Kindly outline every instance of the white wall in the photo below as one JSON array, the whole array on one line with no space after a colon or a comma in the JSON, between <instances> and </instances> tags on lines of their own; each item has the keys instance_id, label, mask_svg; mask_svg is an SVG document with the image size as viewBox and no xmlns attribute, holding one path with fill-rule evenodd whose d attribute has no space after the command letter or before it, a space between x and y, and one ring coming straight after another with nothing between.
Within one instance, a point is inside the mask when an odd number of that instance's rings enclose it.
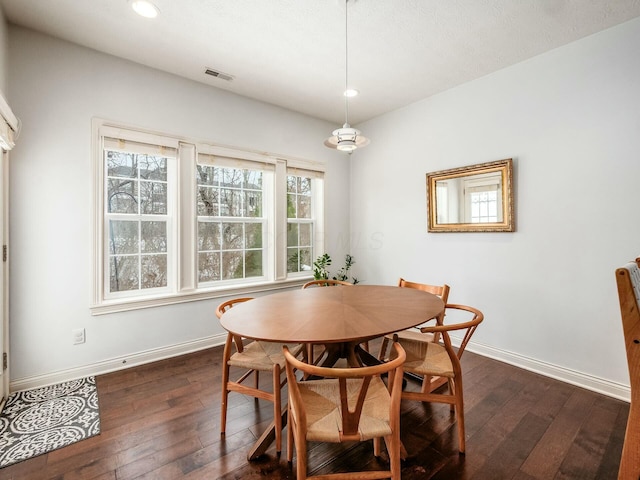
<instances>
[{"instance_id":1,"label":"white wall","mask_svg":"<svg viewBox=\"0 0 640 480\"><path fill-rule=\"evenodd\" d=\"M640 255L640 159L640 55L640 18L401 109L359 126L373 141L352 164L352 251L360 261L360 277L370 283L394 284L400 276L424 283L448 283L451 287L450 301L477 306L487 317L475 335L476 350L592 387L615 391L619 384L629 385L614 269ZM426 172L514 157L517 228L516 233L426 233Z\"/></svg>"},{"instance_id":2,"label":"white wall","mask_svg":"<svg viewBox=\"0 0 640 480\"><path fill-rule=\"evenodd\" d=\"M7 67L8 63L7 59L8 41L8 28L4 14L0 6L0 91L6 94L7 88Z\"/></svg>"},{"instance_id":3,"label":"white wall","mask_svg":"<svg viewBox=\"0 0 640 480\"><path fill-rule=\"evenodd\" d=\"M321 145L332 125L126 62L19 28L9 29L8 99L24 128L11 159L11 359L13 383L24 385L135 354L198 340L219 332L212 315L214 300L98 317L89 315L91 279L91 187L90 121L95 115L165 132L200 137L217 142L329 162L328 249L336 258L350 248L357 261L357 276L366 283L394 284L400 276L416 281L451 284L451 301L471 304L483 310L487 319L476 334L474 350L613 394L624 393L628 380L613 269L639 254L640 225L637 220L640 137L640 60L633 46L640 44L640 18L360 125L373 143L348 160ZM478 234L427 234L426 229L426 172L514 157L517 225L516 233ZM87 344L71 346L71 328L87 329ZM351 199L351 230L349 224L349 190Z\"/></svg>"},{"instance_id":4,"label":"white wall","mask_svg":"<svg viewBox=\"0 0 640 480\"><path fill-rule=\"evenodd\" d=\"M349 166L343 155L322 145L334 125L173 76L20 28L10 26L9 91L12 110L24 122L20 138L11 155L10 278L11 377L13 387L26 387L109 365L141 353L197 341L222 332L213 311L220 299L99 316L90 316L92 263L92 187L91 118L100 117L171 134L182 135L220 143L328 163L327 184L332 185L326 208L327 251L341 256L348 251L342 239L349 237L348 198ZM86 344L72 346L71 330L77 328L86 328Z\"/></svg>"}]
</instances>

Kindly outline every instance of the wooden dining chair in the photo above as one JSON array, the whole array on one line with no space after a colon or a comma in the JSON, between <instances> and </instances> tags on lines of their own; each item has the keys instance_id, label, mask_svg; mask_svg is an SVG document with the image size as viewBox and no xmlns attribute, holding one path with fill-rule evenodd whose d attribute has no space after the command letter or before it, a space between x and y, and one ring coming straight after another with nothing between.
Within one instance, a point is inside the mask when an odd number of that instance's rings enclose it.
<instances>
[{"instance_id":1,"label":"wooden dining chair","mask_svg":"<svg viewBox=\"0 0 640 480\"><path fill-rule=\"evenodd\" d=\"M636 480L640 478L640 257L635 262L631 262L622 267L616 269L616 278L629 373L631 396L630 407L618 476L618 480Z\"/></svg>"},{"instance_id":2,"label":"wooden dining chair","mask_svg":"<svg viewBox=\"0 0 640 480\"><path fill-rule=\"evenodd\" d=\"M347 368L331 368L315 366L299 361L287 348L283 346L288 380L288 416L287 439L288 461L292 463L294 444L296 455L296 480L328 478L353 479L377 479L388 478L400 480L400 458L401 452L400 429L400 407L402 384L402 366L406 355L398 343L394 341L393 348L395 359L389 362L374 366ZM354 472L316 476L308 476L307 442L362 442L373 439L374 455L378 457L381 451L381 439L384 439L389 457L389 470ZM295 370L300 370L308 376L320 376L320 380L297 381ZM387 386L381 378L382 374L388 374Z\"/></svg>"},{"instance_id":3,"label":"wooden dining chair","mask_svg":"<svg viewBox=\"0 0 640 480\"><path fill-rule=\"evenodd\" d=\"M281 452L282 418L281 390L286 382L286 377L282 378L286 363L282 351L282 345L278 343L259 341L252 341L245 343L242 337L228 333L223 352L222 377L221 422L220 431L223 436L225 432L229 392L236 392L253 397L257 400L262 399L273 403L273 411L277 452ZM218 305L216 309L216 314L219 320L225 312L234 306L253 299L249 297L244 297L226 301ZM259 375L260 371L272 373L272 391L263 390L259 388ZM237 380L230 380L230 366L246 370ZM254 376L254 386L249 386L243 383L253 372ZM298 345L291 350L295 356L303 350L303 345Z\"/></svg>"},{"instance_id":4,"label":"wooden dining chair","mask_svg":"<svg viewBox=\"0 0 640 480\"><path fill-rule=\"evenodd\" d=\"M464 402L463 398L463 381L460 359L470 339L478 326L483 320L484 316L480 311L470 306L455 304L448 304L444 307L448 317L452 317L452 310L462 313L453 315L457 318L464 315L464 321L456 323L437 323L432 326L422 327L423 333L440 334L441 342L428 342L407 338L398 340L406 352L404 371L417 374L424 378L433 377L447 378L448 390L442 394L437 390L431 391L430 384L423 381L421 391L405 391L401 394L403 399L450 404L456 415L460 454L465 452ZM457 350L453 348L449 333L456 332L462 333L462 338ZM394 358L395 352L391 351L390 359Z\"/></svg>"},{"instance_id":5,"label":"wooden dining chair","mask_svg":"<svg viewBox=\"0 0 640 480\"><path fill-rule=\"evenodd\" d=\"M411 288L427 292L439 296L446 305L450 291L450 287L446 284L440 285L433 285L407 281L401 277L397 285L402 288ZM418 341L432 342L439 341L439 334L424 333L420 330L420 326L397 332L398 337L402 339L412 339ZM391 334L384 337L382 341L378 357L381 361L385 359L387 348L394 334ZM444 314L444 310L436 319L439 324L443 324ZM440 382L434 381L431 390L440 386L446 382ZM431 319L425 319L426 324Z\"/></svg>"},{"instance_id":6,"label":"wooden dining chair","mask_svg":"<svg viewBox=\"0 0 640 480\"><path fill-rule=\"evenodd\" d=\"M320 279L316 280L310 281L302 285L302 289L319 287L334 286L353 286L353 284L345 281L330 279ZM315 363L314 344L308 343L306 346L306 352L307 358L309 363Z\"/></svg>"}]
</instances>

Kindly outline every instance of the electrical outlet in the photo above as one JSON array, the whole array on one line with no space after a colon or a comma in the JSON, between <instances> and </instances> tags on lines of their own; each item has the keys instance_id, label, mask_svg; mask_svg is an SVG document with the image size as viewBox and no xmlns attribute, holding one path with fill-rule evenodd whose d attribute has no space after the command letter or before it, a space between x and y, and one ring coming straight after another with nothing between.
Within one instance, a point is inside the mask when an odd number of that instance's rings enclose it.
<instances>
[{"instance_id":1,"label":"electrical outlet","mask_svg":"<svg viewBox=\"0 0 640 480\"><path fill-rule=\"evenodd\" d=\"M74 345L81 344L85 343L85 330L86 329L82 328L80 329L76 329L72 330L72 337L73 343Z\"/></svg>"}]
</instances>

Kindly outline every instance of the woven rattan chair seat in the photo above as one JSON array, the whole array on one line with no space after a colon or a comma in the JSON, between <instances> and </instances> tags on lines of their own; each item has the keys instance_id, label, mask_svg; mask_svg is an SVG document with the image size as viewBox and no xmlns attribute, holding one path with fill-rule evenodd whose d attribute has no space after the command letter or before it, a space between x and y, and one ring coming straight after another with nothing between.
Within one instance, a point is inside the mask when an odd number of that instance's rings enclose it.
<instances>
[{"instance_id":1,"label":"woven rattan chair seat","mask_svg":"<svg viewBox=\"0 0 640 480\"><path fill-rule=\"evenodd\" d=\"M255 341L245 344L242 352L235 352L228 360L228 365L263 371L272 371L274 364L279 364L282 371L284 371L286 362L282 352L282 344L273 342ZM291 354L298 355L303 347L302 345L295 345L290 348Z\"/></svg>"},{"instance_id":2,"label":"woven rattan chair seat","mask_svg":"<svg viewBox=\"0 0 640 480\"><path fill-rule=\"evenodd\" d=\"M440 344L435 343L409 339L403 339L399 341L405 350L407 357L404 367L404 371L422 375L438 376L452 378L454 377L453 365L450 357L445 348ZM419 335L425 336L421 332Z\"/></svg>"}]
</instances>

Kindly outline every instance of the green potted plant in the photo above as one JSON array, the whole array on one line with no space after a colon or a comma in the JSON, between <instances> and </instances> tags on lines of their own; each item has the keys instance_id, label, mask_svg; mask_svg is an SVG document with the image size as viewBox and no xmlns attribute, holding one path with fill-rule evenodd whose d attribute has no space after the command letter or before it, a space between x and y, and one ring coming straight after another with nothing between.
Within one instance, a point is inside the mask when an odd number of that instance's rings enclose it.
<instances>
[{"instance_id":1,"label":"green potted plant","mask_svg":"<svg viewBox=\"0 0 640 480\"><path fill-rule=\"evenodd\" d=\"M328 268L331 264L332 260L329 254L325 253L319 256L313 264L314 279L318 280L327 279L346 281L356 284L360 282L356 277L352 277L349 280L349 273L351 268L355 263L353 256L346 253L344 266L333 276L331 276Z\"/></svg>"}]
</instances>

